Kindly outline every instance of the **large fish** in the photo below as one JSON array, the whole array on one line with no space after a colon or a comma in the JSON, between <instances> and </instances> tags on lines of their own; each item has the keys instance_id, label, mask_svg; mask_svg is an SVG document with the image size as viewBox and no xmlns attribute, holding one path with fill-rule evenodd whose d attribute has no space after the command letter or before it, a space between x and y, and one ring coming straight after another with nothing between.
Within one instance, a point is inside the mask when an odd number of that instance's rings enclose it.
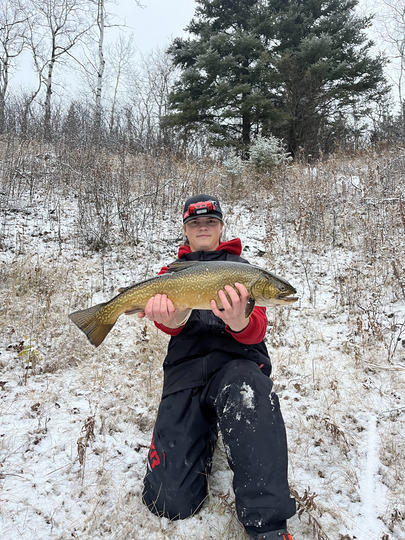
<instances>
[{"instance_id":1,"label":"large fish","mask_svg":"<svg viewBox=\"0 0 405 540\"><path fill-rule=\"evenodd\" d=\"M233 285L237 282L244 284L250 294L250 299L246 309L246 316L250 316L255 304L266 307L276 304L286 304L296 301L297 297L290 297L297 292L287 281L259 267L245 263L217 261L219 262L181 262L173 263L165 274L146 280L124 289L120 289L120 293L109 301L89 308L71 313L69 317L86 335L90 342L97 347L101 344L121 314L130 314L143 312L149 298L157 294L166 294L172 301L176 310L176 323L180 326L188 320L192 309L211 310L211 300L215 300L221 309L222 305L217 294L219 290L223 290L225 285Z\"/></svg>"}]
</instances>

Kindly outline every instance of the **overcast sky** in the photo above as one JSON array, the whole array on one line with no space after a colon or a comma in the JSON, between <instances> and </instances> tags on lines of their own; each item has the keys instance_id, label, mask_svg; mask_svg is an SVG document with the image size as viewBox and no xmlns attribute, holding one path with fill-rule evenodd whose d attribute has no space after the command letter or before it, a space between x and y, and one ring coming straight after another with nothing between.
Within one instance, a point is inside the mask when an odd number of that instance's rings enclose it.
<instances>
[{"instance_id":1,"label":"overcast sky","mask_svg":"<svg viewBox=\"0 0 405 540\"><path fill-rule=\"evenodd\" d=\"M113 16L113 23L127 26L121 28L121 33L125 35L133 34L133 41L137 50L143 54L151 52L157 48L166 48L173 38L185 36L184 30L194 15L196 6L195 0L140 0L143 7L138 6L136 0L112 0L107 2L107 11ZM16 87L26 87L36 83L36 78L32 69L32 60L28 52L21 56L17 73L13 72L11 84ZM367 13L377 13L377 18L381 7L378 0L359 0L358 12L361 16ZM117 40L118 30L109 29L106 33L106 42L113 42ZM379 43L379 37L374 32L373 38ZM395 69L392 64L389 71ZM397 75L392 79L397 81Z\"/></svg>"},{"instance_id":2,"label":"overcast sky","mask_svg":"<svg viewBox=\"0 0 405 540\"><path fill-rule=\"evenodd\" d=\"M184 35L183 31L190 21L194 14L196 5L194 0L141 0L142 8L138 7L135 0L118 0L118 5L109 4L108 8L109 12L117 15L121 21L125 22L134 35L134 41L138 49L143 52L148 52L157 47L163 47L167 45L172 38Z\"/></svg>"},{"instance_id":3,"label":"overcast sky","mask_svg":"<svg viewBox=\"0 0 405 540\"><path fill-rule=\"evenodd\" d=\"M184 29L189 23L194 15L196 4L194 0L141 0L140 2L143 7L139 7L135 0L116 0L116 3L108 2L106 7L112 18L113 24L126 25L119 30L125 35L133 33L136 49L143 54L147 54L157 48L165 48L173 38L185 35ZM26 88L36 86L37 78L32 68L32 58L28 51L20 56L17 70L12 72L11 86ZM117 38L119 31L109 28L106 33L106 42L114 42ZM55 79L60 79L60 73L56 73Z\"/></svg>"}]
</instances>

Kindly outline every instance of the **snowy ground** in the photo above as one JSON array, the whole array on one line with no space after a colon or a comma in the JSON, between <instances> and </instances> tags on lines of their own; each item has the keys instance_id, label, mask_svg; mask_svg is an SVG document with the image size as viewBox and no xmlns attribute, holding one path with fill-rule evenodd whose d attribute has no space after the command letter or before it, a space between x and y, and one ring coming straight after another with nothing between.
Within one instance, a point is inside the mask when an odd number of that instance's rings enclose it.
<instances>
[{"instance_id":1,"label":"snowy ground","mask_svg":"<svg viewBox=\"0 0 405 540\"><path fill-rule=\"evenodd\" d=\"M178 213L186 194L206 190L216 191L227 208L227 237L241 236L245 258L288 279L297 289L301 300L293 308L270 310L267 340L273 363L273 377L281 402L289 439L291 488L300 510L288 523L295 540L405 540L404 455L405 379L404 218L404 157L389 154L363 160L331 162L312 169L294 167L269 186L253 177L232 178L205 164L159 165L161 173L153 175L148 160L134 164L113 163L104 175L102 166L84 174L83 158L67 163L55 154L17 155L0 146L0 188L1 208L0 241L0 539L28 539L212 539L241 540L246 537L235 516L230 472L220 443L216 453L209 498L199 515L179 523L155 518L142 505L140 495L153 423L160 397L162 377L161 366L168 340L152 326L134 317L121 318L101 347L95 350L67 318L69 312L110 298L118 288L155 274L161 266L174 259L181 237ZM109 185L109 176L122 179Z\"/></svg>"}]
</instances>

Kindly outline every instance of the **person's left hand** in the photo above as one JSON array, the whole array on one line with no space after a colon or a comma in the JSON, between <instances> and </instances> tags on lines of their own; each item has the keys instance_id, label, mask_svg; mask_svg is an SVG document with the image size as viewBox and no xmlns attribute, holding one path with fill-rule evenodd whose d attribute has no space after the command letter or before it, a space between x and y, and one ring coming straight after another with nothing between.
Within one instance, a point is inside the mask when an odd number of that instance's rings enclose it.
<instances>
[{"instance_id":1,"label":"person's left hand","mask_svg":"<svg viewBox=\"0 0 405 540\"><path fill-rule=\"evenodd\" d=\"M227 294L222 290L218 291L218 296L221 301L224 310L219 310L215 300L211 300L211 307L214 314L225 322L233 332L239 332L246 328L249 323L249 319L245 314L246 307L249 300L249 294L245 286L240 283L235 283L235 287L227 285L224 288Z\"/></svg>"}]
</instances>

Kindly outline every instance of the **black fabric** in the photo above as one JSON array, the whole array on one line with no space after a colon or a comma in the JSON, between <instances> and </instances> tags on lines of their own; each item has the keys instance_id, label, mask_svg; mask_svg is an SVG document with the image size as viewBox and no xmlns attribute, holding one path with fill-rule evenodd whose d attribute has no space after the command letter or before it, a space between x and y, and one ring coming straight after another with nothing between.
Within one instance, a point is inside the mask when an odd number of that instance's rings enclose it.
<instances>
[{"instance_id":1,"label":"black fabric","mask_svg":"<svg viewBox=\"0 0 405 540\"><path fill-rule=\"evenodd\" d=\"M225 329L225 323L208 310L193 310L190 317L182 331L176 336L171 337L168 348L168 352L163 364L164 372L163 396L183 390L205 385L213 375L229 361L240 358L251 360L262 367L263 373L269 376L271 372L271 365L267 349L264 342L252 345L247 345L237 342ZM216 251L198 251L185 254L179 261L209 261L222 260L248 263L245 259L224 250Z\"/></svg>"},{"instance_id":2,"label":"black fabric","mask_svg":"<svg viewBox=\"0 0 405 540\"><path fill-rule=\"evenodd\" d=\"M201 507L207 493L207 480L211 465L211 460L217 436L215 419L203 413L201 398L201 388L197 391L189 389L177 393L171 394L163 398L159 408L153 435L153 440L148 459L148 470L144 482L143 501L154 514L171 519L184 519L196 513Z\"/></svg>"},{"instance_id":3,"label":"black fabric","mask_svg":"<svg viewBox=\"0 0 405 540\"><path fill-rule=\"evenodd\" d=\"M211 468L211 461L217 437L217 425L221 431L230 466L234 474L234 487L238 517L249 533L260 532L285 527L285 521L295 513L295 501L289 495L287 479L287 448L285 430L277 396L273 393L271 380L263 374L255 362L244 359L228 361L214 376L206 386L194 389L188 389L168 395L162 399L155 426L152 446L149 453L148 468L144 483L143 500L153 513L172 519L183 519L192 515L200 509L207 494L207 477Z\"/></svg>"}]
</instances>

